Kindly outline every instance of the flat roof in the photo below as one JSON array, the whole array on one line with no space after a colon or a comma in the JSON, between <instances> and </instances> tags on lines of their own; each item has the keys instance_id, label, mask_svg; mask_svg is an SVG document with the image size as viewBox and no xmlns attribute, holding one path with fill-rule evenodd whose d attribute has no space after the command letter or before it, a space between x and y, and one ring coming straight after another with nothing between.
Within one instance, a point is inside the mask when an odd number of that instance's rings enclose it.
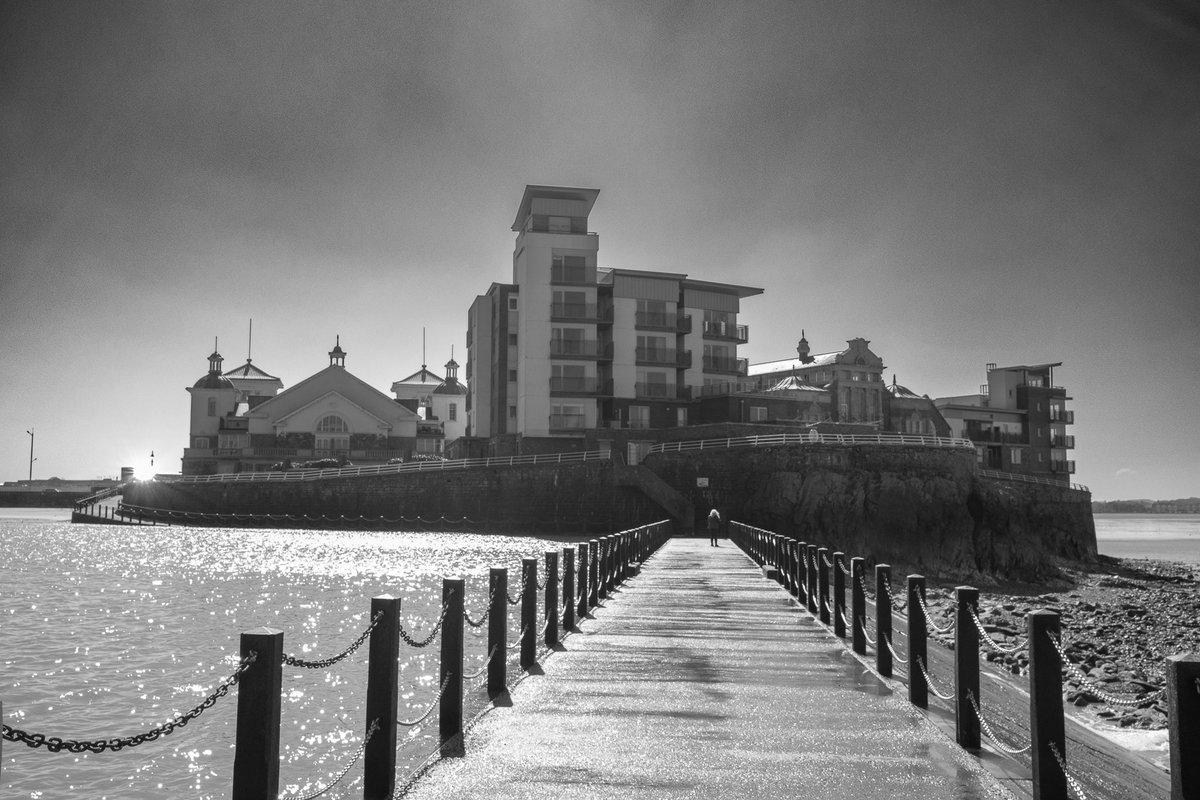
<instances>
[{"instance_id":1,"label":"flat roof","mask_svg":"<svg viewBox=\"0 0 1200 800\"><path fill-rule=\"evenodd\" d=\"M600 190L587 188L532 185L526 185L518 211L512 227L513 231L519 231L529 214L532 199L537 198L582 201L587 203L588 214L597 199Z\"/></svg>"}]
</instances>

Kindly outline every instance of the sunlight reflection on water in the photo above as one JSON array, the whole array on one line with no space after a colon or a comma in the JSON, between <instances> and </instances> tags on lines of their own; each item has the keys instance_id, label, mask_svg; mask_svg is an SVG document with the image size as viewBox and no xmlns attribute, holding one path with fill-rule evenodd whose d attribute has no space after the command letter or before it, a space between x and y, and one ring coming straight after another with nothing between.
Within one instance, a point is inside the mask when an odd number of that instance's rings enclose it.
<instances>
[{"instance_id":1,"label":"sunlight reflection on water","mask_svg":"<svg viewBox=\"0 0 1200 800\"><path fill-rule=\"evenodd\" d=\"M385 594L401 597L404 628L422 639L436 620L443 576L465 578L467 612L477 619L485 609L489 566L508 566L511 586L519 577L520 559L562 547L562 541L524 537L447 533L380 533L89 526L52 521L0 519L5 546L0 554L0 656L5 670L0 685L6 725L63 739L109 738L139 734L197 706L235 668L241 632L264 625L284 630L284 652L313 661L340 653L368 626L370 597ZM53 753L8 742L3 749L2 796L17 798L76 796L103 798L227 797L231 787L236 689L200 717L164 738L115 753ZM366 726L362 711L368 647L326 671L284 667L281 788L285 792L315 789L336 775L361 744ZM401 645L401 718L419 716L436 695L437 646L417 650ZM436 714L417 736L400 730L402 776L436 747ZM476 670L486 653L486 632L466 628L466 671ZM361 793L360 769L354 769L332 797ZM469 692L482 704L481 678ZM515 613L510 613L510 641L517 635Z\"/></svg>"}]
</instances>

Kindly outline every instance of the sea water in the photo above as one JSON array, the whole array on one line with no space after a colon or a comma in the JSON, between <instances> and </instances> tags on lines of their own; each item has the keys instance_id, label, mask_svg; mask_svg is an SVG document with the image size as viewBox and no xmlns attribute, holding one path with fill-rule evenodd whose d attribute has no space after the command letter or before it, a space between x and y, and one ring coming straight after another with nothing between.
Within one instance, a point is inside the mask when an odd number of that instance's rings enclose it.
<instances>
[{"instance_id":1,"label":"sea water","mask_svg":"<svg viewBox=\"0 0 1200 800\"><path fill-rule=\"evenodd\" d=\"M453 533L351 532L72 525L63 512L0 510L0 694L5 725L62 739L106 739L137 735L198 706L237 667L240 632L264 626L284 631L284 652L310 661L330 657L347 648L369 625L370 598L386 593L401 598L403 627L420 640L437 621L443 577L464 577L467 613L477 620L486 608L489 566L509 567L510 595L517 591L521 559L563 547L564 541L526 537ZM218 798L230 796L237 698L236 688L199 717L165 737L117 752L71 754L4 742L0 794L3 798ZM281 790L292 794L324 787L355 755L363 742L367 650L365 645L343 662L322 671L283 666ZM401 643L401 719L418 718L436 698L439 653L436 641L422 650ZM436 712L422 730L400 729L400 772L417 767L437 746ZM486 655L486 628L465 628L465 670L477 671ZM329 797L361 796L361 765L356 765ZM482 677L470 686L467 704L483 702ZM510 613L510 643L517 635L515 613Z\"/></svg>"},{"instance_id":2,"label":"sea water","mask_svg":"<svg viewBox=\"0 0 1200 800\"><path fill-rule=\"evenodd\" d=\"M1141 558L1181 562L1200 565L1200 515L1190 514L1094 514L1098 550L1101 554L1124 558Z\"/></svg>"}]
</instances>

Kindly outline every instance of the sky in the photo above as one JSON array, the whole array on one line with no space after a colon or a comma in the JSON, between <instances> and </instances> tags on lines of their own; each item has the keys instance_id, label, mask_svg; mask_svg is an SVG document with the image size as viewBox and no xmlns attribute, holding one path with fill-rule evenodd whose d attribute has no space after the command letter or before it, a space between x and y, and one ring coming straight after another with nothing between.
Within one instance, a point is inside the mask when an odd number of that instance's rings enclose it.
<instances>
[{"instance_id":1,"label":"sky","mask_svg":"<svg viewBox=\"0 0 1200 800\"><path fill-rule=\"evenodd\" d=\"M599 188L589 227L600 235L600 266L673 272L765 289L741 305L751 362L788 358L803 330L815 353L843 350L847 339L864 337L886 365L885 376L931 397L972 393L986 380L985 365L1054 363L1075 414L1076 478L1099 499L1200 496L1200 258L1200 10L1184 2L668 2L79 2L0 2L0 481L28 478L31 437L34 479L115 477L123 465L177 472L188 432L189 386L205 373L215 341L229 369L247 359L290 386L325 367L338 336L351 372L383 391L427 362L439 374L451 355L464 364L467 309L494 282L512 282L513 219L526 183Z\"/></svg>"}]
</instances>

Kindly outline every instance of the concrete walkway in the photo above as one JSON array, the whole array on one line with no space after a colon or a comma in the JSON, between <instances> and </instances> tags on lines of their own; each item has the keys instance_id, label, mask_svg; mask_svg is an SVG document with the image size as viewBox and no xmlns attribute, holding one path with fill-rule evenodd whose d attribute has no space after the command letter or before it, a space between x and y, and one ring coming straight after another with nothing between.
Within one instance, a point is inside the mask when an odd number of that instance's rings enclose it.
<instances>
[{"instance_id":1,"label":"concrete walkway","mask_svg":"<svg viewBox=\"0 0 1200 800\"><path fill-rule=\"evenodd\" d=\"M845 646L793 605L781 588L762 578L754 563L725 539L717 549L700 539L671 539L635 576L543 662L544 674L528 677L511 692L512 706L489 710L466 735L465 757L441 759L403 796L413 798L680 798L689 797L785 798L974 798L1011 796L991 775L851 655Z\"/></svg>"}]
</instances>

